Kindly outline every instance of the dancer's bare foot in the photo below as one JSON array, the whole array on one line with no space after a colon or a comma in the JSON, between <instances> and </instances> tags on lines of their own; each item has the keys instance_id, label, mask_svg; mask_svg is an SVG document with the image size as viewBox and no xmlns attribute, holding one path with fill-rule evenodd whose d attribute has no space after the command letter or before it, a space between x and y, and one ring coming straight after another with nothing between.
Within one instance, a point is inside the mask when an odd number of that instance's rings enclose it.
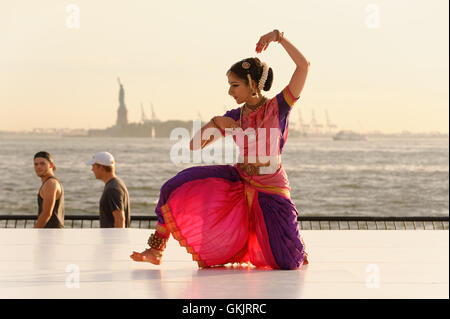
<instances>
[{"instance_id":1,"label":"dancer's bare foot","mask_svg":"<svg viewBox=\"0 0 450 319\"><path fill-rule=\"evenodd\" d=\"M301 237L300 239L303 246L304 254L303 266L304 265L305 265L309 264L308 255L305 250L306 250L306 248L303 238Z\"/></svg>"},{"instance_id":2,"label":"dancer's bare foot","mask_svg":"<svg viewBox=\"0 0 450 319\"><path fill-rule=\"evenodd\" d=\"M140 253L134 251L132 255L129 256L135 261L140 262L149 262L153 264L158 265L161 263L161 259L162 255L161 251L157 250L153 248L150 248Z\"/></svg>"},{"instance_id":3,"label":"dancer's bare foot","mask_svg":"<svg viewBox=\"0 0 450 319\"><path fill-rule=\"evenodd\" d=\"M309 264L308 255L305 251L304 256L303 265L305 265Z\"/></svg>"}]
</instances>

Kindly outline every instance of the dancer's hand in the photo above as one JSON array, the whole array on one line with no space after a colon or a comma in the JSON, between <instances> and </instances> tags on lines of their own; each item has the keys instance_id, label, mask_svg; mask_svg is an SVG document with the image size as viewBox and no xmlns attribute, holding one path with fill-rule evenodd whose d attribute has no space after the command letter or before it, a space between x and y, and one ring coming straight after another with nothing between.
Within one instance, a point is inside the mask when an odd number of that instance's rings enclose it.
<instances>
[{"instance_id":1,"label":"dancer's hand","mask_svg":"<svg viewBox=\"0 0 450 319\"><path fill-rule=\"evenodd\" d=\"M268 33L260 37L260 38L257 44L256 45L256 51L257 53L261 53L262 51L266 50L270 42L275 42L278 36L276 31L272 31Z\"/></svg>"}]
</instances>

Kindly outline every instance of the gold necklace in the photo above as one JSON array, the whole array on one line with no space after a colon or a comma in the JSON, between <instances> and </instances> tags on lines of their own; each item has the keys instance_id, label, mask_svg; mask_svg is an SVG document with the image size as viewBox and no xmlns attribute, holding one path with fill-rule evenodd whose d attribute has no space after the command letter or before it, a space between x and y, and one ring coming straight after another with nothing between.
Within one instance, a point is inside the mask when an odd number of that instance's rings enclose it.
<instances>
[{"instance_id":1,"label":"gold necklace","mask_svg":"<svg viewBox=\"0 0 450 319\"><path fill-rule=\"evenodd\" d=\"M266 99L268 98L264 97L255 105L251 106L247 103L244 104L244 108L245 107L249 108L252 112L256 110L268 100Z\"/></svg>"},{"instance_id":2,"label":"gold necklace","mask_svg":"<svg viewBox=\"0 0 450 319\"><path fill-rule=\"evenodd\" d=\"M242 129L242 123L243 111L245 107L251 108L250 109L252 112L257 110L259 107L267 102L267 98L266 97L262 97L264 98L255 106L253 106L254 108L252 111L251 107L247 104L246 102L242 108L241 106L240 115L240 126ZM256 130L260 128L262 125L266 116L267 109L267 105L266 103L265 107L263 119L261 123L256 129Z\"/></svg>"}]
</instances>

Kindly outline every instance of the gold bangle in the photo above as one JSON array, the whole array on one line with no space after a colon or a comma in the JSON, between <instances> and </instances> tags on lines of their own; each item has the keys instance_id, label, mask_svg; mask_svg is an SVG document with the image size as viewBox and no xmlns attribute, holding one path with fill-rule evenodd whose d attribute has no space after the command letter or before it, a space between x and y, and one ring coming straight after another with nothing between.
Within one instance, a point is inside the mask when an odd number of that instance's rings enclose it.
<instances>
[{"instance_id":1,"label":"gold bangle","mask_svg":"<svg viewBox=\"0 0 450 319\"><path fill-rule=\"evenodd\" d=\"M276 29L274 29L274 32L276 32L276 37L275 41L278 42L279 40L280 35L280 31Z\"/></svg>"},{"instance_id":2,"label":"gold bangle","mask_svg":"<svg viewBox=\"0 0 450 319\"><path fill-rule=\"evenodd\" d=\"M215 121L214 116L211 120L214 126L215 126L224 136L225 132Z\"/></svg>"},{"instance_id":3,"label":"gold bangle","mask_svg":"<svg viewBox=\"0 0 450 319\"><path fill-rule=\"evenodd\" d=\"M284 33L285 32L280 32L280 31L276 29L273 31L276 31L277 35L276 39L275 41L279 43L281 43L279 42L283 39Z\"/></svg>"}]
</instances>

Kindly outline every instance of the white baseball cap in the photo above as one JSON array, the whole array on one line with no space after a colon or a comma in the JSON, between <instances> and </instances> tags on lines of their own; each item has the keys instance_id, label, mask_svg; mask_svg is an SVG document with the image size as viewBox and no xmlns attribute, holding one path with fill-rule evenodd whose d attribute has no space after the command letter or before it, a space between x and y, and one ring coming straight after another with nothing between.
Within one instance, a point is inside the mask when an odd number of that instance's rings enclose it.
<instances>
[{"instance_id":1,"label":"white baseball cap","mask_svg":"<svg viewBox=\"0 0 450 319\"><path fill-rule=\"evenodd\" d=\"M99 152L93 156L92 160L86 162L86 165L101 164L99 165L110 166L114 166L115 162L113 155L107 152Z\"/></svg>"}]
</instances>

